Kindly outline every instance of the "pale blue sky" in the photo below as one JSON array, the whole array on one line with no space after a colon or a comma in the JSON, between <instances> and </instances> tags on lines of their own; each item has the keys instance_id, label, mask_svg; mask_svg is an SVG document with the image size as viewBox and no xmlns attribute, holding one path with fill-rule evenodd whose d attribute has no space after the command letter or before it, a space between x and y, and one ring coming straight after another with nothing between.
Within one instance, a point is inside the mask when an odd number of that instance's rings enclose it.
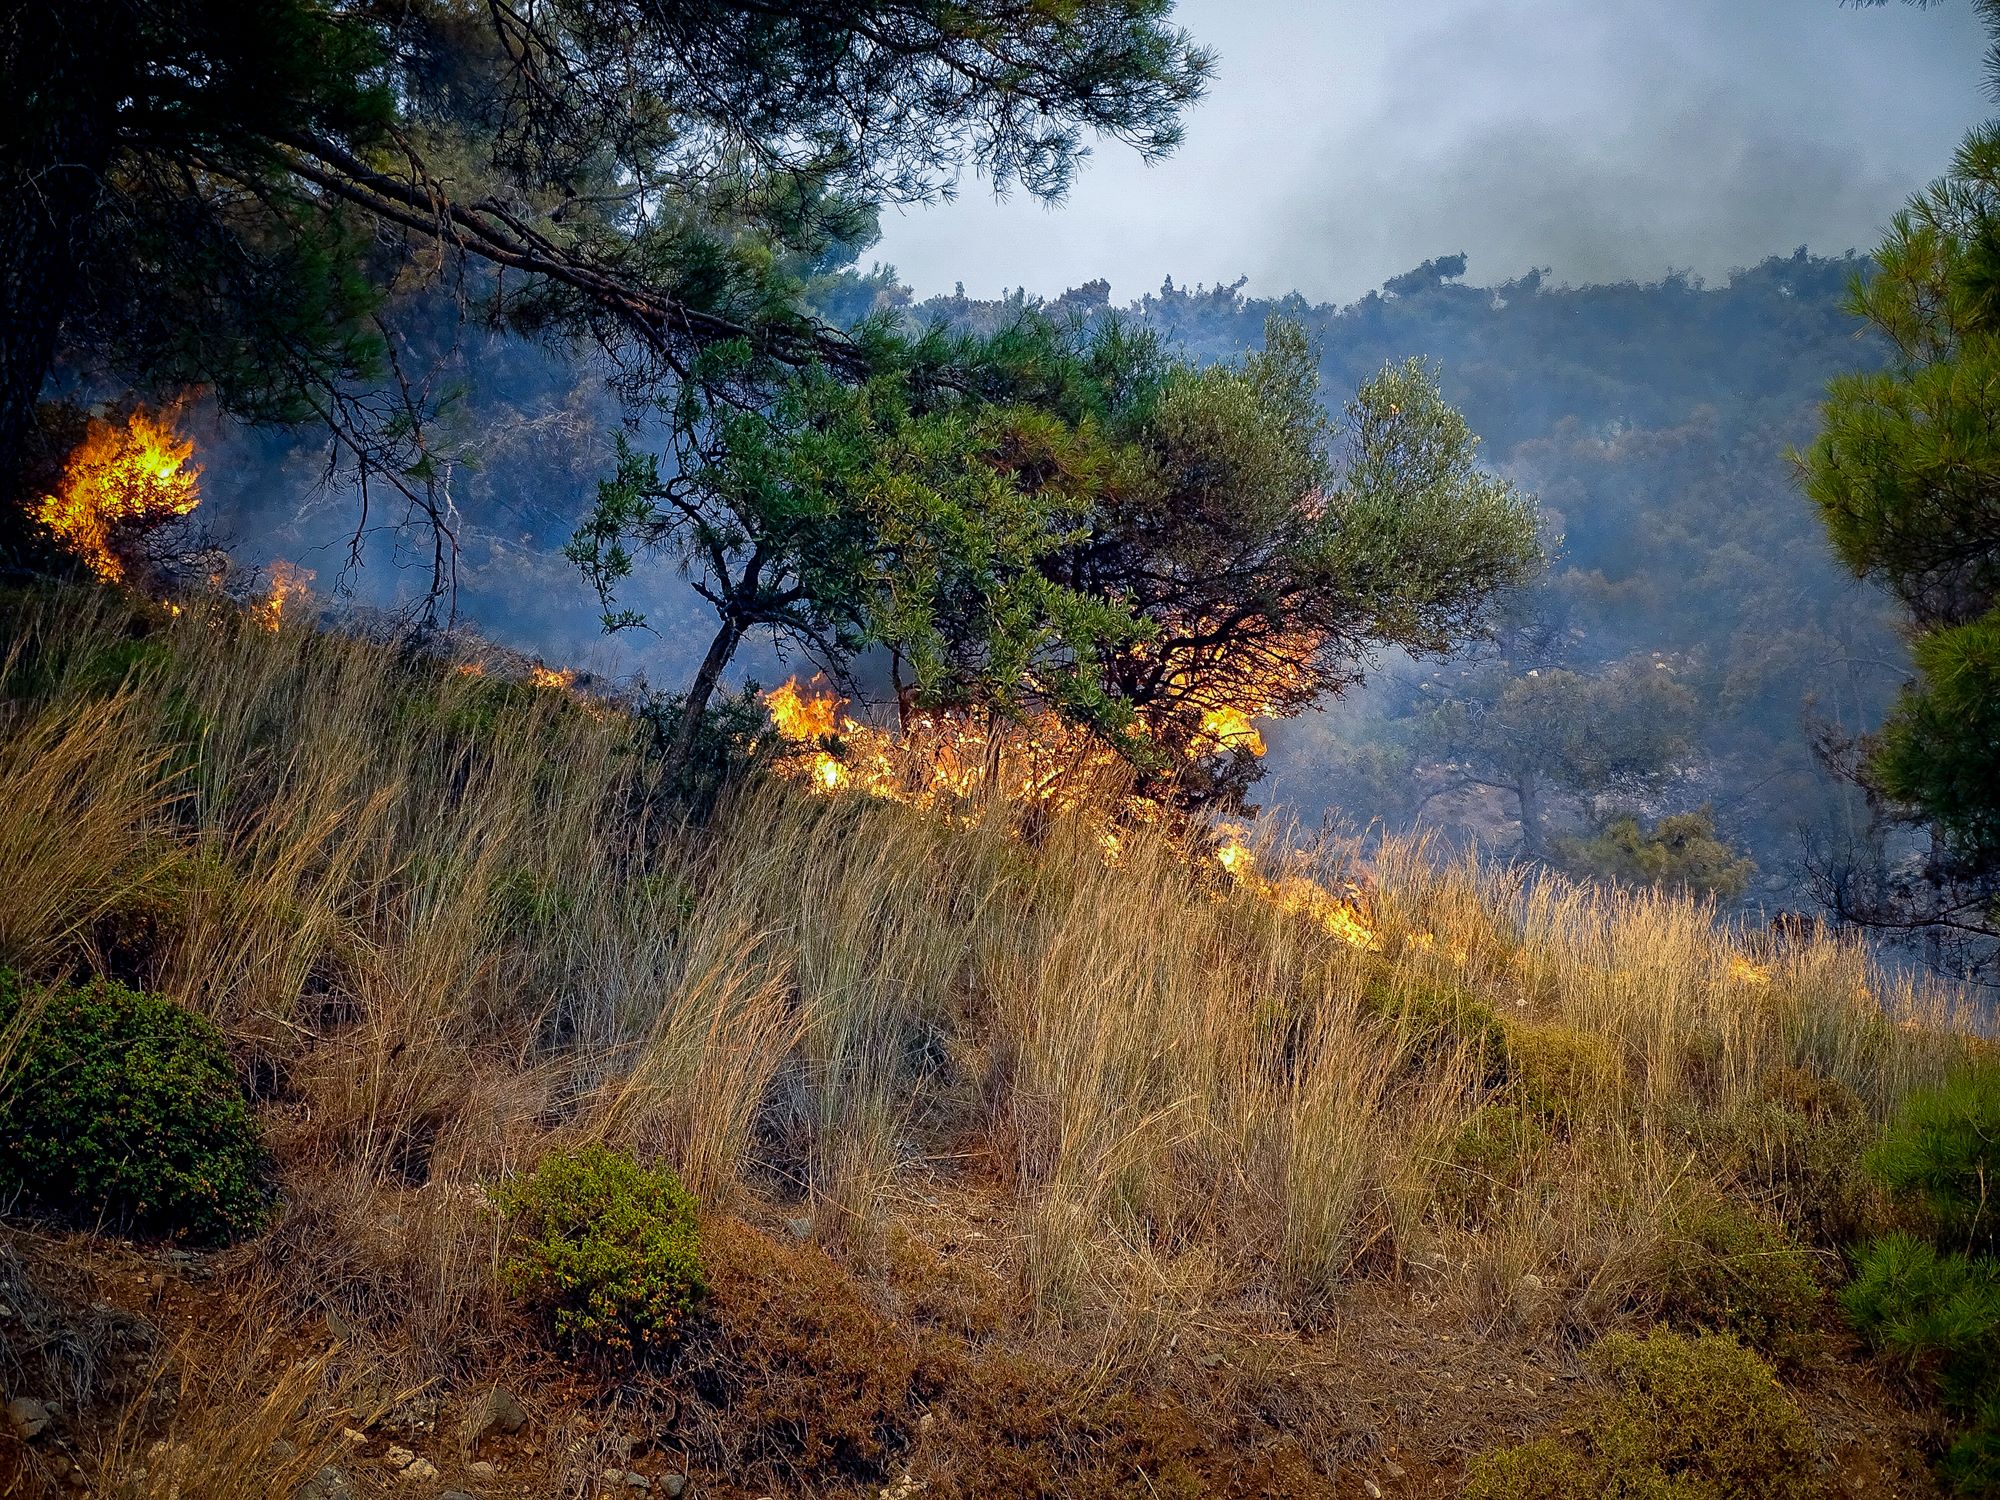
<instances>
[{"instance_id":1,"label":"pale blue sky","mask_svg":"<svg viewBox=\"0 0 2000 1500\"><path fill-rule=\"evenodd\" d=\"M1122 302L1161 283L1251 279L1252 290L1347 300L1429 256L1466 250L1473 280L1492 283L1542 265L1566 281L1656 277L1671 267L1713 275L1804 243L1824 253L1872 246L1888 213L1943 167L1962 131L1988 111L1980 89L1981 35L1962 0L1928 8L1853 9L1825 0L1181 0L1179 21L1222 54L1211 95L1191 113L1182 152L1149 169L1116 144L1101 145L1066 203L1051 209L1020 195L997 205L983 183L967 182L956 204L888 216L879 256L924 294L962 282L977 296L1020 285L1049 294L1102 274Z\"/></svg>"}]
</instances>

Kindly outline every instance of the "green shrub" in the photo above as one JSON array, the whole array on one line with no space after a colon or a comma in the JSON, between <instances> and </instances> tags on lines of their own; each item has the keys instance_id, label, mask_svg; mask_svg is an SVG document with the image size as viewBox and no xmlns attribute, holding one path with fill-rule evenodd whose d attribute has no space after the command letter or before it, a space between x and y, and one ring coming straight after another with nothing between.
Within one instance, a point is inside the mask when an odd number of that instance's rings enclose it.
<instances>
[{"instance_id":1,"label":"green shrub","mask_svg":"<svg viewBox=\"0 0 2000 1500\"><path fill-rule=\"evenodd\" d=\"M1897 1232L1869 1244L1857 1257L1853 1278L1842 1299L1857 1329L1877 1347L1891 1354L1910 1372L1934 1381L1950 1409L1967 1413L2000 1391L2000 1261L1942 1251L1914 1236Z\"/></svg>"},{"instance_id":2,"label":"green shrub","mask_svg":"<svg viewBox=\"0 0 2000 1500\"><path fill-rule=\"evenodd\" d=\"M1988 1064L1964 1071L1938 1088L1911 1095L1869 1159L1869 1167L1891 1191L1917 1199L1932 1217L1940 1240L1970 1249L2000 1250L2000 1152L2000 1066Z\"/></svg>"},{"instance_id":3,"label":"green shrub","mask_svg":"<svg viewBox=\"0 0 2000 1500\"><path fill-rule=\"evenodd\" d=\"M1556 861L1581 877L1709 895L1731 900L1742 895L1757 866L1718 838L1709 808L1664 816L1647 829L1636 814L1624 813L1608 818L1590 838L1565 837L1555 840Z\"/></svg>"},{"instance_id":4,"label":"green shrub","mask_svg":"<svg viewBox=\"0 0 2000 1500\"><path fill-rule=\"evenodd\" d=\"M1504 1021L1505 1052L1516 1093L1526 1106L1553 1120L1570 1119L1592 1103L1615 1098L1622 1084L1622 1068L1615 1048L1601 1037L1563 1024Z\"/></svg>"},{"instance_id":5,"label":"green shrub","mask_svg":"<svg viewBox=\"0 0 2000 1500\"><path fill-rule=\"evenodd\" d=\"M1610 1495L1741 1496L1782 1500L1818 1494L1816 1446L1809 1425L1769 1368L1755 1353L1721 1334L1687 1337L1657 1330L1645 1339L1616 1333L1599 1342L1593 1361L1615 1390L1594 1415L1590 1434Z\"/></svg>"},{"instance_id":6,"label":"green shrub","mask_svg":"<svg viewBox=\"0 0 2000 1500\"><path fill-rule=\"evenodd\" d=\"M0 1159L0 1198L21 1200L82 1222L107 1221L136 1232L214 1241L256 1230L269 1212L268 1165L255 1122L219 1034L208 1022L163 997L104 982L46 992L30 1001L15 976L0 972L0 1029L12 1024L18 1038L0 1079L0 1136L9 1146Z\"/></svg>"},{"instance_id":7,"label":"green shrub","mask_svg":"<svg viewBox=\"0 0 2000 1500\"><path fill-rule=\"evenodd\" d=\"M509 1251L501 1269L502 1285L548 1321L559 1345L580 1356L626 1366L667 1349L705 1289L694 1201L671 1171L646 1169L628 1156L595 1145L575 1154L547 1156L531 1174L494 1190L494 1201L511 1222Z\"/></svg>"},{"instance_id":8,"label":"green shrub","mask_svg":"<svg viewBox=\"0 0 2000 1500\"><path fill-rule=\"evenodd\" d=\"M1724 1199L1705 1199L1680 1217L1662 1279L1668 1315L1678 1322L1709 1331L1733 1334L1775 1361L1802 1364L1813 1350L1813 1330L1821 1305L1821 1289L1810 1254L1748 1206Z\"/></svg>"},{"instance_id":9,"label":"green shrub","mask_svg":"<svg viewBox=\"0 0 2000 1500\"><path fill-rule=\"evenodd\" d=\"M1465 1500L1570 1500L1603 1492L1598 1468L1580 1453L1550 1438L1541 1438L1477 1457L1469 1467L1464 1494Z\"/></svg>"},{"instance_id":10,"label":"green shrub","mask_svg":"<svg viewBox=\"0 0 2000 1500\"><path fill-rule=\"evenodd\" d=\"M1863 1163L1876 1131L1860 1099L1841 1082L1803 1069L1778 1069L1761 1079L1752 1097L1717 1120L1702 1122L1696 1127L1709 1156L1807 1242L1829 1252L1844 1249L1870 1218L1877 1195Z\"/></svg>"},{"instance_id":11,"label":"green shrub","mask_svg":"<svg viewBox=\"0 0 2000 1500\"><path fill-rule=\"evenodd\" d=\"M1447 1219L1464 1225L1483 1219L1491 1207L1521 1186L1529 1164L1549 1140L1548 1130L1538 1117L1508 1103L1492 1102L1483 1106L1465 1121L1447 1143L1437 1193L1439 1207Z\"/></svg>"},{"instance_id":12,"label":"green shrub","mask_svg":"<svg viewBox=\"0 0 2000 1500\"><path fill-rule=\"evenodd\" d=\"M1546 1437L1484 1456L1470 1466L1467 1500L1582 1500L1582 1496L1630 1500L1802 1500L1825 1490L1817 1477L1817 1450L1808 1424L1764 1361L1724 1335L1683 1336L1658 1330L1647 1337L1609 1335L1593 1350L1593 1363L1611 1390L1585 1406L1580 1449Z\"/></svg>"}]
</instances>

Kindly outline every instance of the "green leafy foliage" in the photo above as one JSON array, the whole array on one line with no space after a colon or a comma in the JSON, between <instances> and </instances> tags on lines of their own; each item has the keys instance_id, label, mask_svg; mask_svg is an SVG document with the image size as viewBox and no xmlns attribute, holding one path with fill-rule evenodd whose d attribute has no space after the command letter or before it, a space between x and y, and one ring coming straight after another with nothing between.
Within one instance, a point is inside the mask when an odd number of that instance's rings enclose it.
<instances>
[{"instance_id":1,"label":"green leafy foliage","mask_svg":"<svg viewBox=\"0 0 2000 1500\"><path fill-rule=\"evenodd\" d=\"M645 1168L629 1156L594 1145L576 1153L549 1155L530 1174L493 1189L493 1200L508 1220L508 1250L500 1272L504 1287L547 1321L560 1346L586 1359L624 1367L667 1351L705 1291L695 1201L670 1171Z\"/></svg>"},{"instance_id":2,"label":"green leafy foliage","mask_svg":"<svg viewBox=\"0 0 2000 1500\"><path fill-rule=\"evenodd\" d=\"M2000 1380L2000 1266L1991 1259L1941 1250L1914 1235L1898 1232L1877 1239L1857 1255L1854 1278L1843 1294L1843 1301L1856 1326L1878 1346L1896 1356L1910 1371L1935 1377L1948 1403L1960 1411L1971 1407Z\"/></svg>"},{"instance_id":3,"label":"green leafy foliage","mask_svg":"<svg viewBox=\"0 0 2000 1500\"><path fill-rule=\"evenodd\" d=\"M752 782L786 751L786 744L770 733L765 709L754 682L740 692L711 699L677 760L665 752L682 741L682 727L688 713L687 700L679 695L654 695L638 714L648 729L648 765L656 773L649 787L651 796L673 815L699 823L711 817L727 792Z\"/></svg>"},{"instance_id":4,"label":"green leafy foliage","mask_svg":"<svg viewBox=\"0 0 2000 1500\"><path fill-rule=\"evenodd\" d=\"M1900 600L1915 627L1915 675L1873 749L1866 770L1881 790L1913 807L1940 835L1950 860L1935 872L1935 884L1960 887L1958 920L2000 926L2000 779L1993 775L1993 747L2000 720L2000 528L1991 499L2000 483L2000 429L1993 421L1996 382L2000 382L2000 295L1996 295L1996 245L2000 245L2000 127L1987 124L1966 137L1948 175L1899 212L1876 256L1879 273L1854 291L1852 306L1890 341L1897 358L1890 369L1841 377L1829 386L1821 435L1799 459L1801 474L1840 557L1857 576L1881 582Z\"/></svg>"},{"instance_id":5,"label":"green leafy foliage","mask_svg":"<svg viewBox=\"0 0 2000 1500\"><path fill-rule=\"evenodd\" d=\"M1463 1500L1575 1500L1582 1496L1603 1493L1597 1468L1583 1454L1553 1438L1540 1438L1476 1457L1469 1467Z\"/></svg>"},{"instance_id":6,"label":"green leafy foliage","mask_svg":"<svg viewBox=\"0 0 2000 1500\"><path fill-rule=\"evenodd\" d=\"M0 1135L9 1145L0 1158L0 1192L80 1222L108 1221L142 1234L217 1241L256 1231L268 1218L271 1202L268 1165L253 1116L218 1032L206 1021L164 997L101 982L30 994L15 975L0 972L0 1026L24 1018L0 1076Z\"/></svg>"},{"instance_id":7,"label":"green leafy foliage","mask_svg":"<svg viewBox=\"0 0 2000 1500\"><path fill-rule=\"evenodd\" d=\"M1913 1377L1934 1388L1958 1426L1939 1472L1963 1495L2000 1495L2000 1469L1989 1461L2000 1449L2000 1238L1990 1197L1996 1163L2000 1163L2000 1068L1988 1063L1965 1070L1938 1088L1912 1094L1867 1160L1870 1168L1902 1201L1914 1207L1930 1238L1899 1230L1859 1249L1852 1281L1842 1297L1850 1319L1869 1341L1895 1358Z\"/></svg>"},{"instance_id":8,"label":"green leafy foliage","mask_svg":"<svg viewBox=\"0 0 2000 1500\"><path fill-rule=\"evenodd\" d=\"M1556 860L1577 873L1623 884L1648 886L1731 899L1742 895L1756 866L1717 837L1711 813L1705 808L1693 812L1667 815L1647 829L1637 814L1624 814L1607 820L1588 838L1558 838L1552 846Z\"/></svg>"}]
</instances>

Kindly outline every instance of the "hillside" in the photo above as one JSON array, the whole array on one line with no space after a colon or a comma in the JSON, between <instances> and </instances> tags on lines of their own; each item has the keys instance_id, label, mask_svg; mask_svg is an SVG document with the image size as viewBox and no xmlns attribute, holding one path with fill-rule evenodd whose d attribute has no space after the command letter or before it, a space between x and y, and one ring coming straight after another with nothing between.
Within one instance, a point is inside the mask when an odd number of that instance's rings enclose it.
<instances>
[{"instance_id":1,"label":"hillside","mask_svg":"<svg viewBox=\"0 0 2000 1500\"><path fill-rule=\"evenodd\" d=\"M0 957L30 996L0 1040L0 1101L19 1084L36 1005L91 974L165 996L217 1026L269 1150L278 1200L266 1224L218 1248L17 1206L0 1229L0 1372L22 1440L0 1447L0 1493L178 1497L680 1494L707 1496L1456 1495L1476 1454L1547 1440L1482 1472L1485 1495L1537 1493L1520 1475L1598 1461L1678 1494L1930 1494L1936 1418L1862 1351L1832 1299L1856 1237L1897 1218L1860 1158L1907 1097L1990 1053L1950 993L1887 978L1858 947L1806 928L1735 930L1688 898L1593 888L1401 844L1303 859L1126 829L1108 858L1101 823L979 799L924 808L762 776L692 823L654 777L642 727L620 707L422 648L193 601L173 614L104 589L9 595L0 717ZM519 1230L489 1190L594 1144L673 1168L696 1198L706 1294L637 1366L576 1356L505 1275Z\"/></svg>"},{"instance_id":2,"label":"hillside","mask_svg":"<svg viewBox=\"0 0 2000 1500\"><path fill-rule=\"evenodd\" d=\"M1878 723L1908 667L1887 595L1856 585L1835 561L1785 456L1814 433L1828 378L1883 358L1842 304L1863 259L1800 253L1766 260L1711 285L1681 275L1641 284L1563 286L1537 271L1489 285L1469 283L1458 257L1429 262L1345 306L1172 285L1120 306L1101 280L1053 298L915 300L890 271L823 276L814 293L826 316L845 322L873 313L991 335L1031 311L1097 321L1114 314L1160 334L1201 364L1229 363L1261 344L1267 318L1295 319L1316 344L1326 402L1336 408L1383 367L1417 355L1435 363L1443 390L1483 440L1482 459L1538 498L1551 566L1505 610L1497 640L1433 662L1386 651L1368 664L1366 685L1295 720L1263 726L1272 752L1257 800L1280 820L1429 834L1494 855L1551 855L1523 845L1519 765L1473 765L1441 718L1482 712L1541 672L1570 671L1616 695L1634 667L1667 673L1679 689L1671 751L1615 785L1596 785L1566 766L1527 789L1544 808L1545 845L1631 810L1651 819L1706 807L1724 841L1756 867L1740 888L1719 892L1752 911L1820 909L1809 865L1867 844L1867 810L1814 759L1815 733L1853 733ZM599 370L512 337L455 328L446 305L423 300L398 311L407 362L465 396L439 419L458 521L460 617L518 649L681 687L698 661L710 610L671 566L642 568L626 594L658 633L605 638L592 594L560 554L606 470L621 413ZM361 571L344 568L352 510L324 502L313 481L339 455L324 442L203 428L204 518L254 560L279 556L372 603L389 603L422 579L422 537L371 536ZM753 637L733 673L771 687L796 666Z\"/></svg>"}]
</instances>

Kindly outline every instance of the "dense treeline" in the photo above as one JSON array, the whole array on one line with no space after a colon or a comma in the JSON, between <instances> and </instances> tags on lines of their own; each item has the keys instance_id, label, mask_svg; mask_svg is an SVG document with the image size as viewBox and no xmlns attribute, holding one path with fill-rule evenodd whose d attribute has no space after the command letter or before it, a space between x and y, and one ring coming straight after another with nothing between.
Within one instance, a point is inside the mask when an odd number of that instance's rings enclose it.
<instances>
[{"instance_id":1,"label":"dense treeline","mask_svg":"<svg viewBox=\"0 0 2000 1500\"><path fill-rule=\"evenodd\" d=\"M1842 301L1867 262L1799 250L1710 284L1677 274L1650 284L1562 287L1538 271L1492 287L1467 284L1463 256L1434 259L1346 307L1246 296L1241 286L1163 288L1120 310L1207 361L1234 357L1275 313L1299 323L1316 343L1327 388L1347 389L1384 362L1419 355L1436 362L1444 392L1486 441L1482 457L1540 499L1552 565L1510 601L1496 639L1438 668L1384 657L1361 695L1276 733L1265 805L1310 822L1421 824L1604 874L1659 879L1780 904L1805 900L1830 861L1875 857L1864 806L1824 770L1816 749L1877 724L1903 670L1904 655L1887 598L1853 583L1835 561L1787 453L1812 437L1829 377L1882 363L1884 345L1860 331ZM996 303L946 296L909 311L978 329L999 326L1035 300L1019 294ZM1055 312L1093 318L1113 313L1109 286L1097 281L1044 305ZM1713 827L1654 820L1708 809ZM1636 813L1642 854L1619 854Z\"/></svg>"},{"instance_id":2,"label":"dense treeline","mask_svg":"<svg viewBox=\"0 0 2000 1500\"><path fill-rule=\"evenodd\" d=\"M1097 323L1115 315L1159 333L1196 365L1229 362L1260 346L1272 316L1298 324L1317 351L1323 397L1334 405L1389 364L1423 356L1483 444L1480 458L1539 499L1550 567L1506 602L1495 641L1438 664L1381 656L1353 695L1274 732L1261 805L1312 824L1427 826L1600 873L1662 879L1773 904L1807 904L1813 864L1869 846L1865 806L1824 771L1814 746L1878 724L1905 668L1889 600L1845 577L1786 454L1812 437L1829 376L1880 365L1885 353L1841 305L1864 260L1797 252L1708 285L1681 275L1642 285L1559 287L1539 271L1489 288L1466 283L1460 257L1429 262L1346 307L1172 284L1120 308L1100 281L1055 298L915 299L888 271L823 275L812 294L830 321L883 315L992 336L1032 314ZM449 419L466 456L454 484L465 515L463 601L473 620L553 659L588 648L596 622L586 594L554 555L608 460L618 409L596 377L511 338L433 334L431 354L466 390ZM658 571L631 586L659 632L628 658L661 683L684 679L701 653L699 602ZM298 487L307 459L292 450L287 478L262 463L217 465L231 509L257 508L252 530L301 552L345 520L337 510L293 522L266 508ZM751 641L736 672L769 680L793 666ZM1715 837L1697 836L1657 820L1707 808ZM1635 813L1643 850L1622 855L1623 819Z\"/></svg>"}]
</instances>

